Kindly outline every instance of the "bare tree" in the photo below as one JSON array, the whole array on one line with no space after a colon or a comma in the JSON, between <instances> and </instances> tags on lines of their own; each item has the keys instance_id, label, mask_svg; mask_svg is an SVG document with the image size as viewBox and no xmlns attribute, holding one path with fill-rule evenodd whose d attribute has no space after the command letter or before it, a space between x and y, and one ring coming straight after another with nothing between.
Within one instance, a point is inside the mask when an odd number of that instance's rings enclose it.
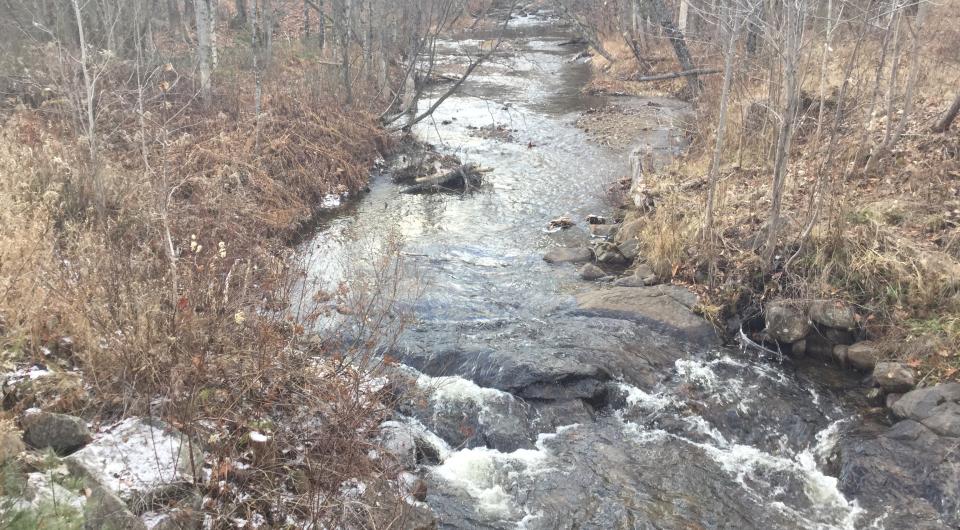
<instances>
[{"instance_id":1,"label":"bare tree","mask_svg":"<svg viewBox=\"0 0 960 530\"><path fill-rule=\"evenodd\" d=\"M736 41L741 28L741 24L732 7L726 10L727 17L721 17L721 25L726 29L727 39L724 51L724 73L714 151L708 176L709 182L703 228L703 237L710 259L709 276L712 285L714 278L716 263L715 244L713 232L715 196L726 127Z\"/></svg>"},{"instance_id":2,"label":"bare tree","mask_svg":"<svg viewBox=\"0 0 960 530\"><path fill-rule=\"evenodd\" d=\"M789 160L795 121L799 105L799 60L804 24L805 0L791 0L783 5L784 17L782 31L782 48L785 85L784 105L781 112L780 124L775 153L773 183L771 193L771 207L768 219L767 236L763 254L764 265L768 271L773 267L773 259L778 240L781 221L781 205Z\"/></svg>"}]
</instances>

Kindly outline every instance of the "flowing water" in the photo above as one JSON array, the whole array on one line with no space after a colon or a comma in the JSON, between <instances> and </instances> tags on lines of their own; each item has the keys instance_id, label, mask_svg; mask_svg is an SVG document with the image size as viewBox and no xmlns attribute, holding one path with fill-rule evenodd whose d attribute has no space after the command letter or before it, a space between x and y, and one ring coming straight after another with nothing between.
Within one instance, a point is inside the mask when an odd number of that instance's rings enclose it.
<instances>
[{"instance_id":1,"label":"flowing water","mask_svg":"<svg viewBox=\"0 0 960 530\"><path fill-rule=\"evenodd\" d=\"M493 169L482 189L466 194L403 195L388 177L374 179L369 193L326 222L302 252L321 281L331 287L345 277L344 263L374 263L390 239L401 238L405 280L398 302L414 317L389 352L412 371L428 397L420 405L404 408L404 417L435 449L423 462L429 490L427 501L445 528L846 528L869 524L873 517L840 494L835 477L835 444L857 409L840 398L853 382L817 369L797 369L641 322L580 311L573 296L599 286L578 279L573 266L545 264L541 256L552 247L586 245L590 236L580 228L551 233L545 229L549 220L563 214L580 222L587 214L610 212L603 199L608 184L627 174L627 152L598 146L573 125L577 115L606 101L581 94L591 66L573 59L581 49L564 44L571 36L549 19L529 17L511 21L504 50L414 130L415 136L463 159ZM661 154L674 153L681 143L676 120L685 113L683 103L664 99L623 99L620 103L649 111L650 127L638 140ZM462 65L473 46L492 35L474 34L471 38L441 43L438 63ZM510 138L478 138L476 129L493 126L509 129Z\"/></svg>"}]
</instances>

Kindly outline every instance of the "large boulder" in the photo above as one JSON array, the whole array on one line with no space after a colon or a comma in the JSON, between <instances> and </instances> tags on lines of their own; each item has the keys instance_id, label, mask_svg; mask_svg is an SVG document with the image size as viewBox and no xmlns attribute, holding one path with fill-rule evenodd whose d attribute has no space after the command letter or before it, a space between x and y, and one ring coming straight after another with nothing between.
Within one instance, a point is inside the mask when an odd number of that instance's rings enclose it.
<instances>
[{"instance_id":1,"label":"large boulder","mask_svg":"<svg viewBox=\"0 0 960 530\"><path fill-rule=\"evenodd\" d=\"M65 459L72 473L83 477L94 486L102 486L106 492L101 496L107 504L112 503L112 497L117 497L137 513L152 505L155 499L171 499L182 498L192 491L195 469L198 473L203 464L203 455L198 445L187 437L159 420L151 419L129 418L95 437L93 442Z\"/></svg>"},{"instance_id":2,"label":"large boulder","mask_svg":"<svg viewBox=\"0 0 960 530\"><path fill-rule=\"evenodd\" d=\"M916 383L913 369L903 363L891 362L881 362L876 364L873 373L874 380L887 392L894 393L900 393L912 390Z\"/></svg>"},{"instance_id":3,"label":"large boulder","mask_svg":"<svg viewBox=\"0 0 960 530\"><path fill-rule=\"evenodd\" d=\"M852 306L844 302L832 300L824 301L814 301L810 306L809 313L810 320L818 324L832 328L836 328L841 330L852 331L856 329L857 325L856 315Z\"/></svg>"},{"instance_id":4,"label":"large boulder","mask_svg":"<svg viewBox=\"0 0 960 530\"><path fill-rule=\"evenodd\" d=\"M853 344L846 348L846 362L855 368L862 371L869 371L873 370L881 356L880 350L877 344L871 341L863 341Z\"/></svg>"},{"instance_id":5,"label":"large boulder","mask_svg":"<svg viewBox=\"0 0 960 530\"><path fill-rule=\"evenodd\" d=\"M589 248L553 248L545 254L543 259L549 263L579 263L591 261L593 258L593 254Z\"/></svg>"},{"instance_id":6,"label":"large boulder","mask_svg":"<svg viewBox=\"0 0 960 530\"><path fill-rule=\"evenodd\" d=\"M693 314L692 309L697 302L696 296L680 286L662 285L651 287L615 287L581 293L577 298L577 303L580 313L633 320L647 324L652 328L667 334L699 342L716 342L717 338L714 328L703 319Z\"/></svg>"},{"instance_id":7,"label":"large boulder","mask_svg":"<svg viewBox=\"0 0 960 530\"><path fill-rule=\"evenodd\" d=\"M921 423L935 432L943 436L960 437L960 383L948 383L926 388L916 389L905 394L892 404L891 409L894 414L900 418L913 420Z\"/></svg>"},{"instance_id":8,"label":"large boulder","mask_svg":"<svg viewBox=\"0 0 960 530\"><path fill-rule=\"evenodd\" d=\"M805 313L799 308L787 301L775 301L768 304L765 309L766 326L768 335L775 340L782 343L792 343L805 338L810 331L810 322Z\"/></svg>"},{"instance_id":9,"label":"large boulder","mask_svg":"<svg viewBox=\"0 0 960 530\"><path fill-rule=\"evenodd\" d=\"M87 444L91 439L91 435L83 419L69 415L45 412L35 409L29 409L21 419L21 425L24 431L24 440L33 447L42 449L49 447L59 454L67 454Z\"/></svg>"},{"instance_id":10,"label":"large boulder","mask_svg":"<svg viewBox=\"0 0 960 530\"><path fill-rule=\"evenodd\" d=\"M860 432L851 433L840 440L839 488L850 498L854 498L865 508L888 514L883 521L885 528L957 528L960 524L960 440L941 436L919 422L909 419L900 422L888 429L870 424L859 427Z\"/></svg>"},{"instance_id":11,"label":"large boulder","mask_svg":"<svg viewBox=\"0 0 960 530\"><path fill-rule=\"evenodd\" d=\"M617 244L617 249L627 260L632 261L636 260L640 254L640 245L638 240L634 239Z\"/></svg>"}]
</instances>

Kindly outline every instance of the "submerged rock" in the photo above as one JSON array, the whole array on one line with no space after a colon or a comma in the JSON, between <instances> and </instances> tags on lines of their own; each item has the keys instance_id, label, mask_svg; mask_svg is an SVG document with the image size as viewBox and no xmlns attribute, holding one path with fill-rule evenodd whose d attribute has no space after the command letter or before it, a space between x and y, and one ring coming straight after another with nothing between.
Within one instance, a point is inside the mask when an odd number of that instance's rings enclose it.
<instances>
[{"instance_id":1,"label":"submerged rock","mask_svg":"<svg viewBox=\"0 0 960 530\"><path fill-rule=\"evenodd\" d=\"M766 329L771 338L781 343L792 343L805 338L810 333L810 322L805 313L799 308L786 301L775 301L767 305L765 309Z\"/></svg>"},{"instance_id":2,"label":"submerged rock","mask_svg":"<svg viewBox=\"0 0 960 530\"><path fill-rule=\"evenodd\" d=\"M589 248L553 248L545 254L543 259L549 263L575 263L591 261L594 257Z\"/></svg>"},{"instance_id":3,"label":"submerged rock","mask_svg":"<svg viewBox=\"0 0 960 530\"><path fill-rule=\"evenodd\" d=\"M20 421L24 431L24 440L33 447L41 449L49 447L59 454L63 455L80 448L91 440L91 435L83 419L69 415L45 412L37 410L28 410Z\"/></svg>"}]
</instances>

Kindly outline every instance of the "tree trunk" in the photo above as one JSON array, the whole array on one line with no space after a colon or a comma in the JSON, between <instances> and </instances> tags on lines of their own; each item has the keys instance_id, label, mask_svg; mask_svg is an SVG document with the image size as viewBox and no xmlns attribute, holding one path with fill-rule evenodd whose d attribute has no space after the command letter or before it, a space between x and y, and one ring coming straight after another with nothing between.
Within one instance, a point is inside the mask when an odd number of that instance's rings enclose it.
<instances>
[{"instance_id":1,"label":"tree trunk","mask_svg":"<svg viewBox=\"0 0 960 530\"><path fill-rule=\"evenodd\" d=\"M683 71L691 71L696 69L683 33L673 22L674 18L672 12L663 0L649 0L652 10L651 14L664 31L672 46ZM702 83L697 76L693 75L687 77L690 90L693 98L698 97L702 91Z\"/></svg>"},{"instance_id":2,"label":"tree trunk","mask_svg":"<svg viewBox=\"0 0 960 530\"><path fill-rule=\"evenodd\" d=\"M326 25L326 21L324 12L325 10L325 0L318 0L318 45L321 52L324 48L326 35L325 33Z\"/></svg>"},{"instance_id":3,"label":"tree trunk","mask_svg":"<svg viewBox=\"0 0 960 530\"><path fill-rule=\"evenodd\" d=\"M90 161L90 178L97 206L101 213L105 208L105 201L98 174L98 155L96 111L96 76L91 73L91 67L87 53L87 43L84 29L82 12L78 0L72 0L71 4L76 18L76 23L80 47L80 64L84 87L83 101L85 116L82 120L86 134Z\"/></svg>"},{"instance_id":4,"label":"tree trunk","mask_svg":"<svg viewBox=\"0 0 960 530\"><path fill-rule=\"evenodd\" d=\"M738 31L731 26L726 46L725 55L724 73L715 145L709 173L709 184L703 230L704 241L706 245L710 261L709 276L711 285L713 284L716 266L715 243L713 233L713 217L716 191L727 119L729 95L732 76L733 60L735 49L735 43ZM736 21L730 20L731 25L735 25Z\"/></svg>"},{"instance_id":5,"label":"tree trunk","mask_svg":"<svg viewBox=\"0 0 960 530\"><path fill-rule=\"evenodd\" d=\"M199 65L200 85L200 95L205 105L209 105L211 98L211 36L209 24L211 20L209 0L196 0L194 4L194 8L197 31L197 53Z\"/></svg>"},{"instance_id":6,"label":"tree trunk","mask_svg":"<svg viewBox=\"0 0 960 530\"><path fill-rule=\"evenodd\" d=\"M904 107L897 127L885 142L876 150L872 153L865 167L868 172L873 171L881 158L893 148L902 136L906 129L908 121L913 109L914 99L914 94L919 73L921 60L920 49L921 35L928 9L928 2L924 1L920 3L914 23L915 27L910 28L913 40L911 46L910 57L911 63L904 95Z\"/></svg>"},{"instance_id":7,"label":"tree trunk","mask_svg":"<svg viewBox=\"0 0 960 530\"><path fill-rule=\"evenodd\" d=\"M244 27L247 23L247 15L248 11L247 4L247 0L235 0L235 13L233 21L234 27L239 28Z\"/></svg>"},{"instance_id":8,"label":"tree trunk","mask_svg":"<svg viewBox=\"0 0 960 530\"><path fill-rule=\"evenodd\" d=\"M942 133L948 130L960 111L960 93L958 93L951 106L943 117L934 125L933 130L935 132Z\"/></svg>"},{"instance_id":9,"label":"tree trunk","mask_svg":"<svg viewBox=\"0 0 960 530\"><path fill-rule=\"evenodd\" d=\"M305 44L309 40L310 32L310 9L309 5L306 0L304 0L302 8L302 40Z\"/></svg>"},{"instance_id":10,"label":"tree trunk","mask_svg":"<svg viewBox=\"0 0 960 530\"><path fill-rule=\"evenodd\" d=\"M766 271L772 270L774 253L778 242L782 199L792 140L794 121L799 107L799 94L798 65L803 26L803 3L785 5L784 38L785 104L781 117L781 121L775 154L773 186L771 193L771 206L767 230L767 236L763 258Z\"/></svg>"}]
</instances>

